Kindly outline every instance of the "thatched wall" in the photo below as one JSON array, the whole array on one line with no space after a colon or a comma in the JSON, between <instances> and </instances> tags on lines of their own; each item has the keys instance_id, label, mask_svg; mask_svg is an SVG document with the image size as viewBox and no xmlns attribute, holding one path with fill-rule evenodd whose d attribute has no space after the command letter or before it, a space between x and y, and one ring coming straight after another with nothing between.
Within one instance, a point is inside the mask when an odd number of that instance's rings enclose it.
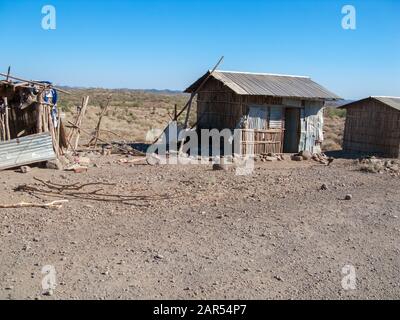
<instances>
[{"instance_id":1,"label":"thatched wall","mask_svg":"<svg viewBox=\"0 0 400 320\"><path fill-rule=\"evenodd\" d=\"M346 119L343 146L344 150L351 152L358 152L372 154L376 154L391 157L399 157L400 137L400 111L397 110L375 100L370 99L361 101L347 108L347 112Z\"/></svg>"},{"instance_id":2,"label":"thatched wall","mask_svg":"<svg viewBox=\"0 0 400 320\"><path fill-rule=\"evenodd\" d=\"M257 96L239 96L221 82L215 79L210 79L198 94L197 101L197 107L198 129L216 129L221 130L226 128L235 129L244 115L248 114L249 110L249 105L282 105L282 98L277 97Z\"/></svg>"},{"instance_id":3,"label":"thatched wall","mask_svg":"<svg viewBox=\"0 0 400 320\"><path fill-rule=\"evenodd\" d=\"M39 99L38 92L34 93L33 88L19 87L14 87L13 84L1 84L0 87L0 111L0 141L9 140L6 136L4 107L4 101L7 97L8 112L9 139L15 139L34 134L45 132L50 132L56 141L57 147L67 148L67 143L65 137L64 127L60 120L60 129L59 130L53 127L53 122L50 116L51 109L52 107Z\"/></svg>"},{"instance_id":4,"label":"thatched wall","mask_svg":"<svg viewBox=\"0 0 400 320\"><path fill-rule=\"evenodd\" d=\"M246 129L241 122L243 116L248 115L250 105L266 106L277 105L282 105L282 99L280 98L261 96L239 96L216 79L210 79L198 94L197 101L197 116L198 122L197 129L215 129L222 130L227 128L232 130L235 129ZM242 153L253 153L257 154L271 152L277 153L282 152L283 146L284 112L278 121L279 125L274 121L274 127L270 128L268 119L265 126L261 130L251 131L244 130L241 135L242 141Z\"/></svg>"}]
</instances>

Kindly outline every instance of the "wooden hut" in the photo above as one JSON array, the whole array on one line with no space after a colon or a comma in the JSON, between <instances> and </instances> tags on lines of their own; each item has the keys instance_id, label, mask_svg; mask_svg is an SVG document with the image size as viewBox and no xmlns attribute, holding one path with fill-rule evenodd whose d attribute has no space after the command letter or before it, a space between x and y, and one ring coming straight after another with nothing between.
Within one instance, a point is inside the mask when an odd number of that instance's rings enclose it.
<instances>
[{"instance_id":1,"label":"wooden hut","mask_svg":"<svg viewBox=\"0 0 400 320\"><path fill-rule=\"evenodd\" d=\"M57 90L48 82L41 82L24 80L22 81L12 81L12 79L20 79L7 75L10 79L5 80L0 80L0 142L12 140L36 134L47 132L51 135L53 143L54 149L57 155L62 154L63 148L67 147L64 128L58 111L56 102L57 96Z\"/></svg>"},{"instance_id":2,"label":"wooden hut","mask_svg":"<svg viewBox=\"0 0 400 320\"><path fill-rule=\"evenodd\" d=\"M284 153L294 153L305 150L315 153L321 152L321 144L323 140L323 107L326 100L339 100L341 98L313 81L309 77L255 73L216 71L210 71L189 87L185 92L190 93L198 91L197 100L197 129L236 129L241 131L241 154Z\"/></svg>"},{"instance_id":3,"label":"wooden hut","mask_svg":"<svg viewBox=\"0 0 400 320\"><path fill-rule=\"evenodd\" d=\"M347 110L343 144L343 149L348 152L353 152L378 155L397 158L400 157L400 97L390 97L374 96L347 104L341 107Z\"/></svg>"}]
</instances>

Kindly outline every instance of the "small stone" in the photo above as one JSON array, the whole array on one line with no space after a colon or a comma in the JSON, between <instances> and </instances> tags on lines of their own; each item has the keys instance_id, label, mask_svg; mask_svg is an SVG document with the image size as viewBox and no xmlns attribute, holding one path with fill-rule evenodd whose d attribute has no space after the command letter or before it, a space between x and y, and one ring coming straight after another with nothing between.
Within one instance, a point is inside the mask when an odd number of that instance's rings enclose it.
<instances>
[{"instance_id":1,"label":"small stone","mask_svg":"<svg viewBox=\"0 0 400 320\"><path fill-rule=\"evenodd\" d=\"M321 190L328 190L328 187L325 183L321 185L323 186L320 187Z\"/></svg>"},{"instance_id":2,"label":"small stone","mask_svg":"<svg viewBox=\"0 0 400 320\"><path fill-rule=\"evenodd\" d=\"M45 296L53 296L54 293L52 289L50 289L43 292L44 297Z\"/></svg>"},{"instance_id":3,"label":"small stone","mask_svg":"<svg viewBox=\"0 0 400 320\"><path fill-rule=\"evenodd\" d=\"M20 172L25 174L26 173L30 172L31 170L32 169L28 166L21 166L20 168Z\"/></svg>"},{"instance_id":4,"label":"small stone","mask_svg":"<svg viewBox=\"0 0 400 320\"><path fill-rule=\"evenodd\" d=\"M154 258L160 260L164 259L164 256L163 256L159 254L158 254L154 256Z\"/></svg>"},{"instance_id":5,"label":"small stone","mask_svg":"<svg viewBox=\"0 0 400 320\"><path fill-rule=\"evenodd\" d=\"M74 173L82 173L87 172L88 168L87 167L83 167L83 166L81 167L77 167L73 169Z\"/></svg>"},{"instance_id":6,"label":"small stone","mask_svg":"<svg viewBox=\"0 0 400 320\"><path fill-rule=\"evenodd\" d=\"M46 163L46 168L56 170L63 170L63 166L59 160L57 158L56 160L48 161Z\"/></svg>"},{"instance_id":7,"label":"small stone","mask_svg":"<svg viewBox=\"0 0 400 320\"><path fill-rule=\"evenodd\" d=\"M275 275L274 278L279 281L283 281L283 278L278 275Z\"/></svg>"},{"instance_id":8,"label":"small stone","mask_svg":"<svg viewBox=\"0 0 400 320\"><path fill-rule=\"evenodd\" d=\"M352 200L353 196L351 194L347 194L345 197L345 200L350 201L348 200Z\"/></svg>"}]
</instances>

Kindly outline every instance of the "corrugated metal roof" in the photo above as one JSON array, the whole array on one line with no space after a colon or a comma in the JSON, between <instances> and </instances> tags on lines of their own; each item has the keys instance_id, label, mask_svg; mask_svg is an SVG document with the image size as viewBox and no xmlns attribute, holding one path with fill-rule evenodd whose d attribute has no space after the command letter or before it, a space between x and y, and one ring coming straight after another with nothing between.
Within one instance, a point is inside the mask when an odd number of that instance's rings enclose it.
<instances>
[{"instance_id":1,"label":"corrugated metal roof","mask_svg":"<svg viewBox=\"0 0 400 320\"><path fill-rule=\"evenodd\" d=\"M374 96L370 98L372 98L376 100L380 101L385 104L389 106L398 110L400 110L400 97L392 97L378 96Z\"/></svg>"},{"instance_id":2,"label":"corrugated metal roof","mask_svg":"<svg viewBox=\"0 0 400 320\"><path fill-rule=\"evenodd\" d=\"M398 110L400 110L400 97L377 96L372 96L367 98L359 100L340 106L340 108L346 108L351 107L357 104L370 99L376 100L385 104L388 106Z\"/></svg>"},{"instance_id":3,"label":"corrugated metal roof","mask_svg":"<svg viewBox=\"0 0 400 320\"><path fill-rule=\"evenodd\" d=\"M17 167L35 163L57 159L53 148L52 139L49 133L41 133L7 141L0 143L0 170Z\"/></svg>"},{"instance_id":4,"label":"corrugated metal roof","mask_svg":"<svg viewBox=\"0 0 400 320\"><path fill-rule=\"evenodd\" d=\"M260 95L299 98L316 98L329 100L332 99L341 99L340 97L326 89L317 83L313 81L308 77L270 74L260 73L251 73L224 71L216 70L210 76L220 81L236 93L240 95ZM210 73L210 71L189 87L185 92L191 92L195 91Z\"/></svg>"}]
</instances>

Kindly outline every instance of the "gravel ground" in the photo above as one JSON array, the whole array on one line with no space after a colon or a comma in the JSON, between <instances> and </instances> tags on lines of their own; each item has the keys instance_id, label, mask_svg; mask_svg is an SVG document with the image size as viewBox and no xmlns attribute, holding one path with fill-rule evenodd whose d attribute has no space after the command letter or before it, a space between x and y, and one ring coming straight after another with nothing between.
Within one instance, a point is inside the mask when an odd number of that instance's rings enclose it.
<instances>
[{"instance_id":1,"label":"gravel ground","mask_svg":"<svg viewBox=\"0 0 400 320\"><path fill-rule=\"evenodd\" d=\"M97 181L117 183L106 187L104 192L141 195L169 195L169 199L136 201L135 205L72 199L59 210L38 208L0 209L0 299L400 299L400 178L384 174L363 173L358 170L352 160L336 160L328 167L311 162L297 162L289 161L265 163L257 162L254 173L249 176L237 176L232 171L213 171L211 165L169 166L153 166L117 163L120 156L101 157L91 154L92 165L86 174L35 168L25 174L9 171L0 172L0 197L2 204L24 201L39 202L43 201L26 193L12 191L18 185L26 183L33 184L36 177L63 184L82 183ZM43 295L42 281L45 276L41 272L44 265L54 266L56 273L56 288L51 296ZM342 285L344 265L354 265L356 277L356 289L344 290ZM353 195L351 200L343 200L347 194ZM324 183L327 190L320 190Z\"/></svg>"}]
</instances>

